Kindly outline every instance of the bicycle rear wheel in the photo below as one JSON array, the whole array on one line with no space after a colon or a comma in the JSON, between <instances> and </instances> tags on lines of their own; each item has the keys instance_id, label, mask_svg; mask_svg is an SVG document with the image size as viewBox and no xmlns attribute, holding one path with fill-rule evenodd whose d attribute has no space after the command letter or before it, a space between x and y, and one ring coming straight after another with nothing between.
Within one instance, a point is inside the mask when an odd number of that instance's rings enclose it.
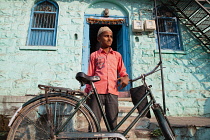
<instances>
[{"instance_id":1,"label":"bicycle rear wheel","mask_svg":"<svg viewBox=\"0 0 210 140\"><path fill-rule=\"evenodd\" d=\"M60 97L56 96L58 97L48 97L48 103L47 103L45 98L42 98L31 103L26 106L20 111L9 132L7 140L47 140L55 138L55 133L67 119L70 115L70 112L75 109L74 108L76 105L77 101L74 100L69 98L64 97ZM64 128L62 132L97 132L98 129L97 129L95 121L86 107L82 105L79 110L74 116L67 124L65 128Z\"/></svg>"},{"instance_id":2,"label":"bicycle rear wheel","mask_svg":"<svg viewBox=\"0 0 210 140\"><path fill-rule=\"evenodd\" d=\"M158 122L160 128L166 140L175 140L175 135L172 128L171 127L169 122L167 118L165 118L167 117L162 114L164 114L162 109L160 105L158 104L156 104L152 106L153 111Z\"/></svg>"}]
</instances>

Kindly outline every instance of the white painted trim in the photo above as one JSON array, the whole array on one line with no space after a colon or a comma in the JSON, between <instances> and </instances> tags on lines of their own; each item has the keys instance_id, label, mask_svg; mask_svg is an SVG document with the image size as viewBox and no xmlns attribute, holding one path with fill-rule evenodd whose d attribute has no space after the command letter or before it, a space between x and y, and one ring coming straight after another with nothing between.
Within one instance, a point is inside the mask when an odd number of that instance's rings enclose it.
<instances>
[{"instance_id":1,"label":"white painted trim","mask_svg":"<svg viewBox=\"0 0 210 140\"><path fill-rule=\"evenodd\" d=\"M169 50L161 50L161 54L181 54L186 55L186 52L185 51L181 51ZM158 54L156 53L159 53L159 50L155 49L154 52L154 53Z\"/></svg>"},{"instance_id":2,"label":"white painted trim","mask_svg":"<svg viewBox=\"0 0 210 140\"><path fill-rule=\"evenodd\" d=\"M20 49L18 50L31 50L44 51L56 51L59 49L57 47L53 46L22 46L18 48Z\"/></svg>"}]
</instances>

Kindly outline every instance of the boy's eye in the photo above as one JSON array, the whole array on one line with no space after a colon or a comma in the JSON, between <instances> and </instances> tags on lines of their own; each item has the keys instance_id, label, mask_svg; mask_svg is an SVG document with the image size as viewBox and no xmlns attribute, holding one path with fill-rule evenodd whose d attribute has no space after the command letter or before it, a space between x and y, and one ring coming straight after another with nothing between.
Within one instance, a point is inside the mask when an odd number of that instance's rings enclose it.
<instances>
[{"instance_id":1,"label":"boy's eye","mask_svg":"<svg viewBox=\"0 0 210 140\"><path fill-rule=\"evenodd\" d=\"M111 37L112 39L112 36L106 35L106 37Z\"/></svg>"}]
</instances>

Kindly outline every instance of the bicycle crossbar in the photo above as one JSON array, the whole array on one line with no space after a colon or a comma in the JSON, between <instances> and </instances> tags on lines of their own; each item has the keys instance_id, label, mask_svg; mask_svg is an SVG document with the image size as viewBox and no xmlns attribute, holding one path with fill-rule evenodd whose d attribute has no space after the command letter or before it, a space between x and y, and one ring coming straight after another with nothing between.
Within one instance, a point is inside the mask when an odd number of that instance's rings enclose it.
<instances>
[{"instance_id":1,"label":"bicycle crossbar","mask_svg":"<svg viewBox=\"0 0 210 140\"><path fill-rule=\"evenodd\" d=\"M123 140L127 140L122 134L118 133L101 132L89 132L89 133L87 132L83 133L85 132L80 133L72 132L63 132L59 133L58 137L55 138L58 139L65 139L72 138L70 139L79 138L117 138Z\"/></svg>"}]
</instances>

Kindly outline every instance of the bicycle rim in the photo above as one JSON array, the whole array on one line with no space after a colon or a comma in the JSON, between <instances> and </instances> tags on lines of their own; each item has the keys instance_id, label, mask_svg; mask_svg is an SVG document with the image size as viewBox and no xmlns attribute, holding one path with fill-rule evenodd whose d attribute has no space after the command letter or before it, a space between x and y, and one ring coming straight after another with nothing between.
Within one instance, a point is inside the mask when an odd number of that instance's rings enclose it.
<instances>
[{"instance_id":1,"label":"bicycle rim","mask_svg":"<svg viewBox=\"0 0 210 140\"><path fill-rule=\"evenodd\" d=\"M158 122L160 128L166 140L175 140L175 136L173 131L169 123L167 118L165 118L167 117L163 115L163 112L160 106L159 105L156 107L153 106L152 108Z\"/></svg>"},{"instance_id":2,"label":"bicycle rim","mask_svg":"<svg viewBox=\"0 0 210 140\"><path fill-rule=\"evenodd\" d=\"M8 139L6 140L43 140L54 139L51 137L56 137L55 133L67 119L70 116L70 112L75 109L74 108L77 102L74 100L68 98L62 97L48 97L48 105L46 102L45 98L43 98L32 103L24 107L20 112L13 124L8 135ZM96 132L97 130L94 119L93 119L89 112L83 105L79 110L74 116L67 124L65 128L64 128L62 132L72 132L76 133L81 132Z\"/></svg>"}]
</instances>

